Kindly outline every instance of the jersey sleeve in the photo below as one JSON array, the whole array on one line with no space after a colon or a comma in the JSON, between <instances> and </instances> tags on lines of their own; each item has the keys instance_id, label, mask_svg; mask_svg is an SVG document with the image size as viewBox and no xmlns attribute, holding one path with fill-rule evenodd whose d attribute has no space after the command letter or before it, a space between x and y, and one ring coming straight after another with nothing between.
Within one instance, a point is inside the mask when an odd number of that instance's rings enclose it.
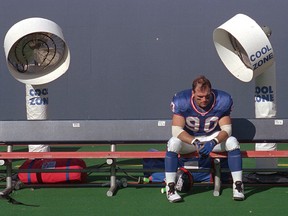
<instances>
[{"instance_id":1,"label":"jersey sleeve","mask_svg":"<svg viewBox=\"0 0 288 216\"><path fill-rule=\"evenodd\" d=\"M171 103L171 109L173 113L174 114L181 115L189 108L190 98L186 91L184 92L185 91L178 93L173 96Z\"/></svg>"},{"instance_id":2,"label":"jersey sleeve","mask_svg":"<svg viewBox=\"0 0 288 216\"><path fill-rule=\"evenodd\" d=\"M222 117L225 116L229 116L231 113L233 105L233 100L230 94L229 94L225 92L220 91L219 94L219 100L218 100L220 104L219 103L219 107L218 109L223 111Z\"/></svg>"}]
</instances>

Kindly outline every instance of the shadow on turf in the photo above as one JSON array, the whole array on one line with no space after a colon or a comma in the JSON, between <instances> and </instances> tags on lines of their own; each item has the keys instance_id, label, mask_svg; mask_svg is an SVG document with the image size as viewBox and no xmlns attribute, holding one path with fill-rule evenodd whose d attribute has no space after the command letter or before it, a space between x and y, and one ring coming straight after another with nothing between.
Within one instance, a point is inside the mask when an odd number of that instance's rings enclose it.
<instances>
[{"instance_id":1,"label":"shadow on turf","mask_svg":"<svg viewBox=\"0 0 288 216\"><path fill-rule=\"evenodd\" d=\"M255 194L270 190L273 187L271 186L257 186L253 187L251 186L249 187L250 186L246 187L245 192L245 199L247 199Z\"/></svg>"},{"instance_id":2,"label":"shadow on turf","mask_svg":"<svg viewBox=\"0 0 288 216\"><path fill-rule=\"evenodd\" d=\"M259 186L261 185L257 186L246 186L245 189L245 200L254 195L255 194L264 192L269 190L274 187L272 186L267 185L262 186L264 185ZM181 194L181 197L184 198L190 196L196 195L204 192L211 191L211 196L213 196L213 186L196 186L195 188L194 186L190 192ZM222 193L225 188L224 187L220 194L220 197ZM227 187L226 187L227 190L229 188ZM231 191L232 193L232 190Z\"/></svg>"}]
</instances>

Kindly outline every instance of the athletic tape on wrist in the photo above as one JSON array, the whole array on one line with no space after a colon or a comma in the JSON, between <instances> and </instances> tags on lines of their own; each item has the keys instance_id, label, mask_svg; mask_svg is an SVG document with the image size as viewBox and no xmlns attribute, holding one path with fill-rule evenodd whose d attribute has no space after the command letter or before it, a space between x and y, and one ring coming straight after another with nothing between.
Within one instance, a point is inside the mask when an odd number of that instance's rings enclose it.
<instances>
[{"instance_id":1,"label":"athletic tape on wrist","mask_svg":"<svg viewBox=\"0 0 288 216\"><path fill-rule=\"evenodd\" d=\"M212 139L216 142L217 145L219 142L220 141L216 138Z\"/></svg>"},{"instance_id":2,"label":"athletic tape on wrist","mask_svg":"<svg viewBox=\"0 0 288 216\"><path fill-rule=\"evenodd\" d=\"M192 145L195 145L195 143L193 142L198 141L200 141L196 138L194 138L191 142Z\"/></svg>"}]
</instances>

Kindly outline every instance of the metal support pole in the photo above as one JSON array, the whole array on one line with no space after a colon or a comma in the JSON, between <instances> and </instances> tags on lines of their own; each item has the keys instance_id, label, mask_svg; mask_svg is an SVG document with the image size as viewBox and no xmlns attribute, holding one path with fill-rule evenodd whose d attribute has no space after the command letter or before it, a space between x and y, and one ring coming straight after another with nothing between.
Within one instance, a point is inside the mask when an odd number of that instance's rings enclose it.
<instances>
[{"instance_id":1,"label":"metal support pole","mask_svg":"<svg viewBox=\"0 0 288 216\"><path fill-rule=\"evenodd\" d=\"M220 195L221 185L221 165L220 160L219 158L215 158L214 161L214 169L215 173L214 180L214 189L213 194L214 196L218 196Z\"/></svg>"},{"instance_id":2,"label":"metal support pole","mask_svg":"<svg viewBox=\"0 0 288 216\"><path fill-rule=\"evenodd\" d=\"M2 192L1 190L0 195L5 195L10 194L13 189L12 186L12 159L11 161L10 159L5 161L6 171L6 187ZM13 147L11 146L13 145L8 145L7 148L7 152L12 152Z\"/></svg>"},{"instance_id":3,"label":"metal support pole","mask_svg":"<svg viewBox=\"0 0 288 216\"><path fill-rule=\"evenodd\" d=\"M255 78L255 118L275 118L277 113L276 104L277 100L276 95L277 97L276 86L276 65L275 62L272 66L265 70L262 74ZM278 158L256 158L255 160L256 164L256 168L262 169L265 168L278 168ZM277 150L277 143L255 143L255 151L270 151ZM258 174L272 174L276 172L258 172Z\"/></svg>"},{"instance_id":4,"label":"metal support pole","mask_svg":"<svg viewBox=\"0 0 288 216\"><path fill-rule=\"evenodd\" d=\"M26 84L26 112L27 120L47 120L48 118L48 104L49 106L48 98L49 100L48 89L47 84L37 85L30 85ZM28 145L29 152L49 152L50 150L50 145L40 144L37 145L33 144L34 145Z\"/></svg>"},{"instance_id":5,"label":"metal support pole","mask_svg":"<svg viewBox=\"0 0 288 216\"><path fill-rule=\"evenodd\" d=\"M107 192L107 196L109 197L113 196L117 189L116 176L116 159L107 159L106 161L110 166L110 188ZM115 152L116 150L116 144L111 144L111 152Z\"/></svg>"}]
</instances>

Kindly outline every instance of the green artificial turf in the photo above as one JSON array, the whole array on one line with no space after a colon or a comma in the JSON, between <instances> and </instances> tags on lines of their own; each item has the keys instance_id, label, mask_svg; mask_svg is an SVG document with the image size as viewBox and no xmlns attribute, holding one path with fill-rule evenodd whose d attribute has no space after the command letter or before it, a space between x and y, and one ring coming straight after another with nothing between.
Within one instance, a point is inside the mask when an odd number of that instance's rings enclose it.
<instances>
[{"instance_id":1,"label":"green artificial turf","mask_svg":"<svg viewBox=\"0 0 288 216\"><path fill-rule=\"evenodd\" d=\"M90 216L128 215L135 216L139 215L144 216L148 215L152 216L189 215L195 215L199 216L204 215L239 216L251 215L267 216L273 215L281 216L287 215L288 211L288 207L286 203L288 199L288 187L281 185L277 186L273 185L264 185L245 186L245 190L246 200L241 202L232 200L232 190L230 185L224 185L220 197L213 197L213 185L194 186L188 194L182 193L184 201L180 203L169 203L164 194L160 193L161 186L157 185L147 186L136 186L130 185L126 188L119 189L114 196L108 197L106 194L108 187L102 187L98 184L78 187L36 187L32 188L28 187L14 191L9 195L15 200L24 204L13 204L6 199L0 199L0 211L2 216L16 216L20 215L39 216L48 216L52 215L71 216L77 215ZM94 151L109 150L109 146L94 145L96 146L60 146L62 147L53 146L51 151ZM130 150L146 150L153 148L160 150L165 150L166 146L162 144L157 145L122 145L117 146L117 150L121 151ZM137 167L141 169L141 160L125 159L127 160L119 160L119 166L124 169L133 167ZM109 182L109 173L90 173L88 180L92 183L105 180ZM105 160L101 159L91 159L85 160L88 167L95 167L105 164ZM255 166L255 159L243 159L243 167L251 167ZM278 159L279 167L288 167L288 158ZM14 169L17 169L23 162L22 160L13 162ZM243 150L254 149L254 145L245 145L241 145ZM15 151L28 151L26 146L15 147ZM119 177L124 176L130 181L136 181L123 173L119 173ZM288 149L286 144L279 144L278 149ZM128 173L136 177L142 175L141 171L138 173ZM6 167L1 167L0 169L4 172ZM5 184L5 177L1 182Z\"/></svg>"}]
</instances>

